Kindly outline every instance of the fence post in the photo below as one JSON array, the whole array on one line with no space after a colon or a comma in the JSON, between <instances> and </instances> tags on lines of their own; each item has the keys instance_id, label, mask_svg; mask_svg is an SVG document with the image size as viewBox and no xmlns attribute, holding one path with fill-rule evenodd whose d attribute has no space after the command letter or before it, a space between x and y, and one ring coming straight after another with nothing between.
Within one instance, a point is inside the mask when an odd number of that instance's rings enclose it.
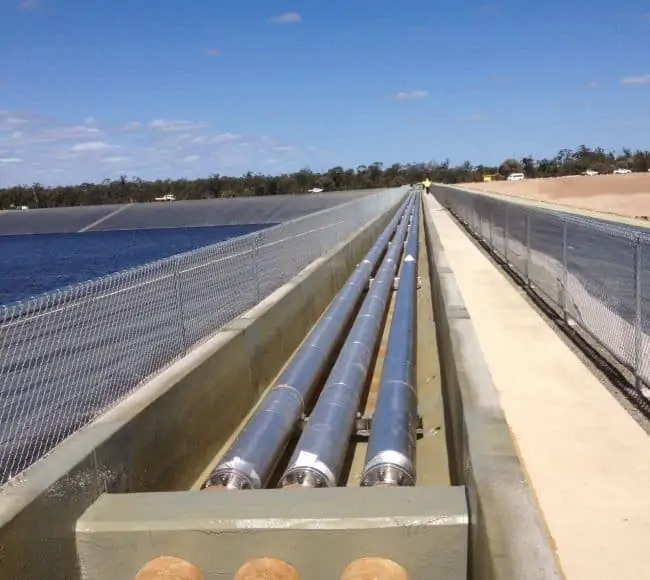
<instances>
[{"instance_id":1,"label":"fence post","mask_svg":"<svg viewBox=\"0 0 650 580\"><path fill-rule=\"evenodd\" d=\"M494 203L490 202L489 225L489 246L491 251L496 254L494 246L493 232L494 224L494 213L495 215L494 207Z\"/></svg>"},{"instance_id":2,"label":"fence post","mask_svg":"<svg viewBox=\"0 0 650 580\"><path fill-rule=\"evenodd\" d=\"M262 233L257 233L254 238L253 259L254 293L255 291L255 304L257 304L262 300L260 287L259 264L259 254L261 245Z\"/></svg>"},{"instance_id":3,"label":"fence post","mask_svg":"<svg viewBox=\"0 0 650 580\"><path fill-rule=\"evenodd\" d=\"M634 349L635 351L634 360L635 387L641 391L642 383L641 373L642 353L642 315L641 317L642 303L641 272L641 242L639 236L635 236L634 245L634 274L635 296L635 311L634 334Z\"/></svg>"},{"instance_id":4,"label":"fence post","mask_svg":"<svg viewBox=\"0 0 650 580\"><path fill-rule=\"evenodd\" d=\"M299 273L301 269L300 266L300 245L297 241L299 236L296 236L294 231L294 234L291 239L291 243L293 244L293 253L294 267L294 271L290 277L290 279Z\"/></svg>"},{"instance_id":5,"label":"fence post","mask_svg":"<svg viewBox=\"0 0 650 580\"><path fill-rule=\"evenodd\" d=\"M530 214L528 211L526 214L526 254L525 273L526 283L529 287L531 285L530 276L531 252L531 219Z\"/></svg>"},{"instance_id":6,"label":"fence post","mask_svg":"<svg viewBox=\"0 0 650 580\"><path fill-rule=\"evenodd\" d=\"M562 241L563 245L562 270L562 289L561 304L564 322L567 323L568 319L567 310L568 312L568 295L567 291L568 277L568 222L562 219L563 227Z\"/></svg>"},{"instance_id":7,"label":"fence post","mask_svg":"<svg viewBox=\"0 0 650 580\"><path fill-rule=\"evenodd\" d=\"M174 266L174 271L173 275L174 279L174 287L176 306L176 311L178 318L182 353L183 355L187 354L188 343L187 338L187 333L185 323L181 282L180 259L176 257L173 262Z\"/></svg>"},{"instance_id":8,"label":"fence post","mask_svg":"<svg viewBox=\"0 0 650 580\"><path fill-rule=\"evenodd\" d=\"M509 255L509 205L504 203L505 211L505 219L504 242L504 254L505 262L508 267L510 266Z\"/></svg>"}]
</instances>

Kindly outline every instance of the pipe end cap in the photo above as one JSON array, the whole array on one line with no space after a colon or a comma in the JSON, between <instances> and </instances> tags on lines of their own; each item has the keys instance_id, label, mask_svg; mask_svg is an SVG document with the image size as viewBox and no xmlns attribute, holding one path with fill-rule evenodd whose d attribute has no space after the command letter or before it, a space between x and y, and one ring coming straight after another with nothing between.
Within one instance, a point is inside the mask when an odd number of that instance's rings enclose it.
<instances>
[{"instance_id":1,"label":"pipe end cap","mask_svg":"<svg viewBox=\"0 0 650 580\"><path fill-rule=\"evenodd\" d=\"M212 486L207 486L201 489L202 493L207 491L209 492L232 491L232 489L222 485L210 485Z\"/></svg>"},{"instance_id":2,"label":"pipe end cap","mask_svg":"<svg viewBox=\"0 0 650 580\"><path fill-rule=\"evenodd\" d=\"M408 574L402 566L390 559L378 557L365 557L354 561L348 565L341 576L340 580L409 580Z\"/></svg>"},{"instance_id":3,"label":"pipe end cap","mask_svg":"<svg viewBox=\"0 0 650 580\"><path fill-rule=\"evenodd\" d=\"M136 575L135 580L204 580L204 575L196 566L182 559L172 556L161 556L150 561L143 566Z\"/></svg>"},{"instance_id":4,"label":"pipe end cap","mask_svg":"<svg viewBox=\"0 0 650 580\"><path fill-rule=\"evenodd\" d=\"M296 569L289 563L279 559L263 557L247 561L238 570L233 580L300 580L300 576Z\"/></svg>"}]
</instances>

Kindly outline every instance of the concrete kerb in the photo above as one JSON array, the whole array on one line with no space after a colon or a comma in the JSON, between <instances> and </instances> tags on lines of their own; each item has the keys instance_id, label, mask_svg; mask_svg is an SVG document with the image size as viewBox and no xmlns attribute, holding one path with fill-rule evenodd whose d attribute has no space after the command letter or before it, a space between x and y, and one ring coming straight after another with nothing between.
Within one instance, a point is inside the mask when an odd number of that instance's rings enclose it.
<instances>
[{"instance_id":1,"label":"concrete kerb","mask_svg":"<svg viewBox=\"0 0 650 580\"><path fill-rule=\"evenodd\" d=\"M259 397L265 382L273 376L296 347L396 211L396 205L311 265L253 309L246 313L142 386L115 407L63 442L48 455L0 489L0 578L71 580L81 577L75 545L75 522L102 493L180 490L190 486Z\"/></svg>"},{"instance_id":2,"label":"concrete kerb","mask_svg":"<svg viewBox=\"0 0 650 580\"><path fill-rule=\"evenodd\" d=\"M383 488L342 487L312 490L253 490L219 493L192 492L103 495L78 522L78 549L84 580L130 579L150 559L169 554L191 562L202 570L206 580L231 579L243 562L256 557L277 558L291 563L306 580L336 580L347 565L359 558L378 555L396 561L406 569L413 580L465 580L467 571L467 508L463 487L423 487Z\"/></svg>"},{"instance_id":3,"label":"concrete kerb","mask_svg":"<svg viewBox=\"0 0 650 580\"><path fill-rule=\"evenodd\" d=\"M493 382L474 329L430 215L425 206L425 231L437 328L441 367L447 411L447 430L450 443L450 468L454 484L466 486L470 516L469 561L469 578L475 580L533 580L562 578L550 538L521 464Z\"/></svg>"}]
</instances>

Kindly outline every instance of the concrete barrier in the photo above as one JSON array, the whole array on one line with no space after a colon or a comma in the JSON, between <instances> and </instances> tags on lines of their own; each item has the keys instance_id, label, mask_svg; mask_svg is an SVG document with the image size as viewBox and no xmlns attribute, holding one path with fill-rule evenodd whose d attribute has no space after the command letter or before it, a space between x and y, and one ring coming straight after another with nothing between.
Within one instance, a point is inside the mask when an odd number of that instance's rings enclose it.
<instances>
[{"instance_id":1,"label":"concrete barrier","mask_svg":"<svg viewBox=\"0 0 650 580\"><path fill-rule=\"evenodd\" d=\"M523 470L492 380L466 307L428 211L424 211L426 239L447 417L446 422L452 484L466 486L470 520L469 549L469 580L534 580L562 578L548 534Z\"/></svg>"},{"instance_id":2,"label":"concrete barrier","mask_svg":"<svg viewBox=\"0 0 650 580\"><path fill-rule=\"evenodd\" d=\"M0 489L0 578L28 580L72 580L82 577L75 541L75 528L79 517L104 493L175 491L189 488L258 400L260 395L307 333L394 214L396 206L323 257L319 259L253 309L236 319L209 340L144 385L118 405L62 443L47 456Z\"/></svg>"},{"instance_id":3,"label":"concrete barrier","mask_svg":"<svg viewBox=\"0 0 650 580\"><path fill-rule=\"evenodd\" d=\"M274 489L227 492L190 492L104 495L79 519L77 534L79 558L82 564L83 578L87 580L131 580L145 563L157 557L169 555L188 561L203 571L206 580L231 580L239 567L252 558L266 557L290 562L305 580L338 580L346 566L360 558L378 556L391 559L407 569L409 580L465 580L467 572L467 506L463 487L424 486L395 488L338 487L321 489Z\"/></svg>"}]
</instances>

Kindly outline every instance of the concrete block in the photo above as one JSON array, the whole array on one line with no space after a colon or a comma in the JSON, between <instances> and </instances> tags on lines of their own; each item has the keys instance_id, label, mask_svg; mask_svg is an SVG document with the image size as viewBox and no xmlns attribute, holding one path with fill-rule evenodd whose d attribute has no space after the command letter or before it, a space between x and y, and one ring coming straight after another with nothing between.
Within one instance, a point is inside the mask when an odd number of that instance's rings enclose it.
<instances>
[{"instance_id":1,"label":"concrete block","mask_svg":"<svg viewBox=\"0 0 650 580\"><path fill-rule=\"evenodd\" d=\"M465 580L467 572L468 520L464 489L460 487L416 487L412 488L339 488L308 490L266 490L216 493L205 492L105 495L80 519L77 527L78 549L84 577L89 580L130 579L150 559L163 555L172 555L193 563L202 570L207 580L232 579L237 569L250 558L271 557L290 562L306 580L337 580L348 564L357 558L380 555L402 565L413 580Z\"/></svg>"}]
</instances>

